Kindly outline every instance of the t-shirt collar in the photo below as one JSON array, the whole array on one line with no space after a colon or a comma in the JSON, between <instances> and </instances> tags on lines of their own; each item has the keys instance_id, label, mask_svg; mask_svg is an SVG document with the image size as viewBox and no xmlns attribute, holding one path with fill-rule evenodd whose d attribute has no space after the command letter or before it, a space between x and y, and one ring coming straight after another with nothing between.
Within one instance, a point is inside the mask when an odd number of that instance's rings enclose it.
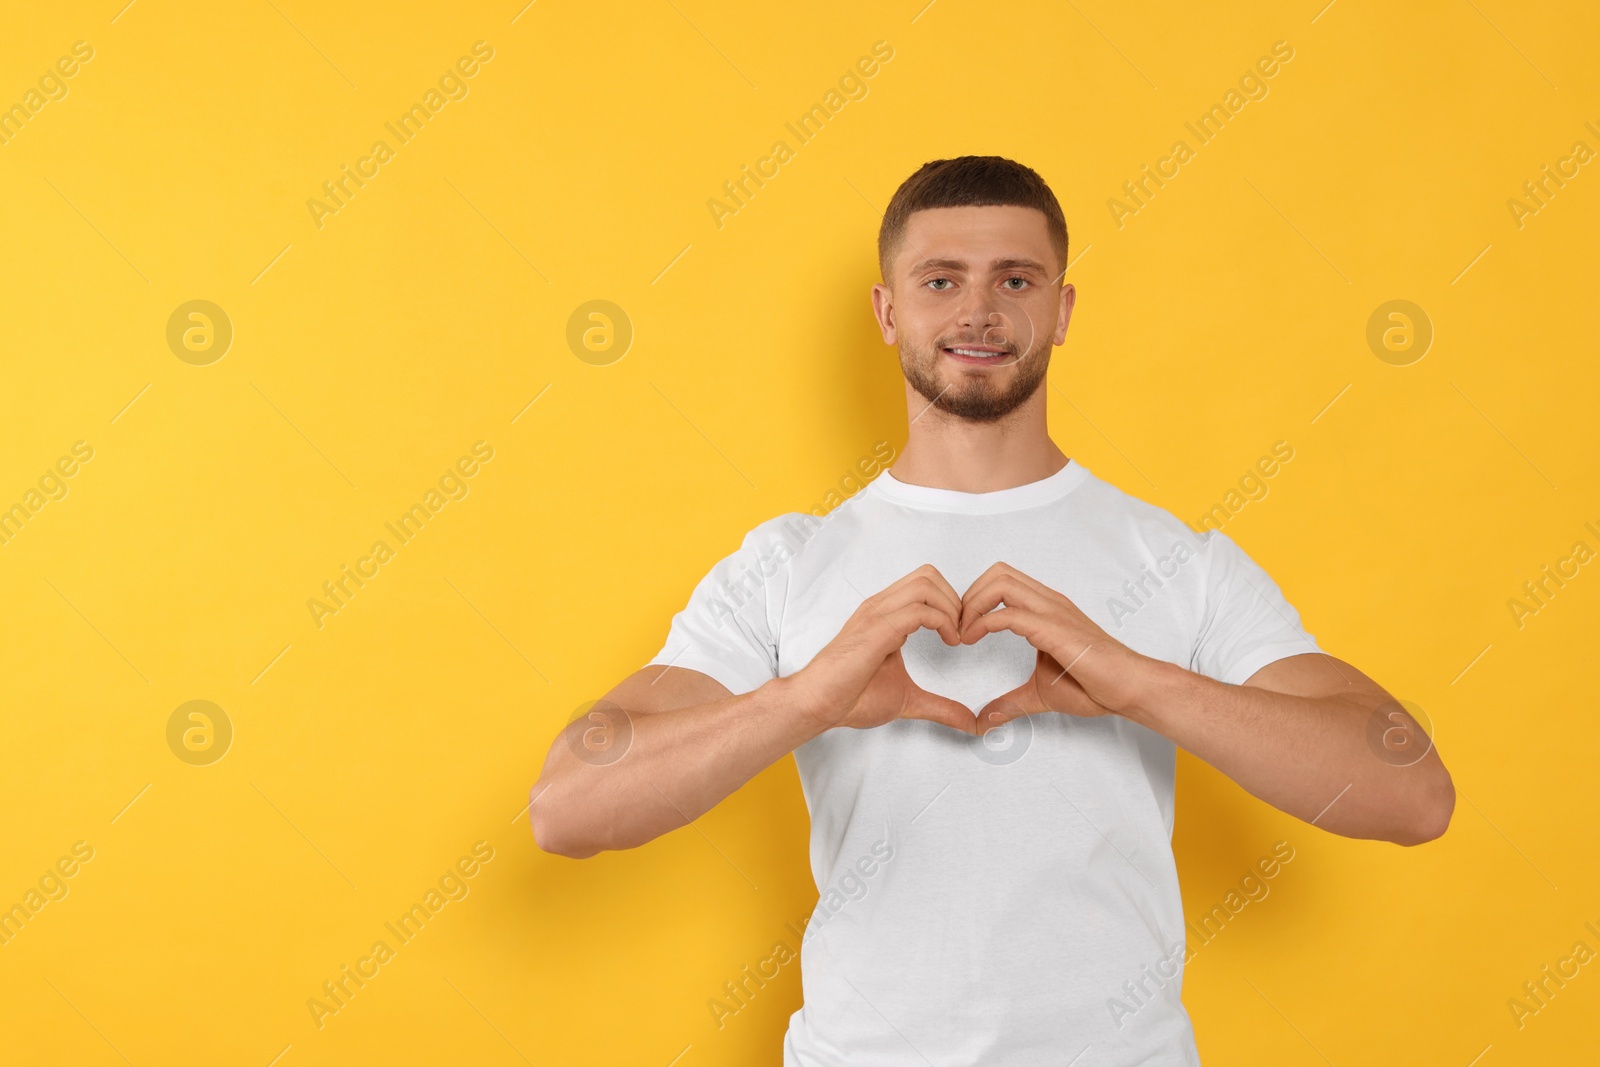
<instances>
[{"instance_id":1,"label":"t-shirt collar","mask_svg":"<svg viewBox=\"0 0 1600 1067\"><path fill-rule=\"evenodd\" d=\"M1041 505L1061 498L1084 482L1090 472L1075 460L1069 457L1068 463L1052 475L1029 483L989 492L972 493L900 482L885 468L868 487L882 499L913 508L971 514L998 514Z\"/></svg>"}]
</instances>

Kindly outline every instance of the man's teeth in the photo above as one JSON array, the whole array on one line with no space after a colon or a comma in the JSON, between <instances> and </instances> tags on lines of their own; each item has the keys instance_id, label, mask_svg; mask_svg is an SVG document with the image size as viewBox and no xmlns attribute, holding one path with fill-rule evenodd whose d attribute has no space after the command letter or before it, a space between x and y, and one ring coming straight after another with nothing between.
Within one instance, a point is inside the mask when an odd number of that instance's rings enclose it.
<instances>
[{"instance_id":1,"label":"man's teeth","mask_svg":"<svg viewBox=\"0 0 1600 1067\"><path fill-rule=\"evenodd\" d=\"M985 358L991 358L1004 355L1004 352L995 352L983 351L965 348L951 348L950 351L959 354L972 357Z\"/></svg>"}]
</instances>

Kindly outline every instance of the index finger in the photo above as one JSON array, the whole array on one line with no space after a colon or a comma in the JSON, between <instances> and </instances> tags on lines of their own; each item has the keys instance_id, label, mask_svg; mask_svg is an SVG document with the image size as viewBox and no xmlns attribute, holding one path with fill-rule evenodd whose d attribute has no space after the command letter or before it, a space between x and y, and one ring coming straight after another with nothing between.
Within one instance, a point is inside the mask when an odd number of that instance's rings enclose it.
<instances>
[{"instance_id":1,"label":"index finger","mask_svg":"<svg viewBox=\"0 0 1600 1067\"><path fill-rule=\"evenodd\" d=\"M969 592L992 579L1001 576L1011 576L1016 578L1039 593L1052 593L1056 591L1014 566L1003 561L997 561L984 571L969 587Z\"/></svg>"},{"instance_id":2,"label":"index finger","mask_svg":"<svg viewBox=\"0 0 1600 1067\"><path fill-rule=\"evenodd\" d=\"M898 586L924 576L933 583L937 591L945 598L954 618L959 620L961 612L961 597L933 564L924 564L893 584Z\"/></svg>"}]
</instances>

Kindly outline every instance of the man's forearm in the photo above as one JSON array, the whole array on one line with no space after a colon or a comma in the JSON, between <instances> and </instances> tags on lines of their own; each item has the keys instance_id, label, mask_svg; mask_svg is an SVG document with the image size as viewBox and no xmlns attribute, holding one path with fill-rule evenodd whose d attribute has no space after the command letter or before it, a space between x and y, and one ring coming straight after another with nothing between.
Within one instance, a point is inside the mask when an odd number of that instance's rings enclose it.
<instances>
[{"instance_id":1,"label":"man's forearm","mask_svg":"<svg viewBox=\"0 0 1600 1067\"><path fill-rule=\"evenodd\" d=\"M778 678L749 693L673 710L629 715L630 736L626 752L613 762L598 765L580 757L581 744L573 739L587 726L583 720L572 723L554 742L534 792L529 814L537 840L545 850L581 858L603 850L633 848L696 819L767 767L824 729L791 678Z\"/></svg>"},{"instance_id":2,"label":"man's forearm","mask_svg":"<svg viewBox=\"0 0 1600 1067\"><path fill-rule=\"evenodd\" d=\"M1220 770L1253 795L1289 813L1339 835L1414 844L1435 838L1448 820L1454 794L1447 770L1431 745L1425 756L1404 767L1384 759L1368 745L1369 722L1380 701L1369 695L1303 697L1250 686L1229 685L1170 664L1153 660L1136 706L1122 712Z\"/></svg>"}]
</instances>

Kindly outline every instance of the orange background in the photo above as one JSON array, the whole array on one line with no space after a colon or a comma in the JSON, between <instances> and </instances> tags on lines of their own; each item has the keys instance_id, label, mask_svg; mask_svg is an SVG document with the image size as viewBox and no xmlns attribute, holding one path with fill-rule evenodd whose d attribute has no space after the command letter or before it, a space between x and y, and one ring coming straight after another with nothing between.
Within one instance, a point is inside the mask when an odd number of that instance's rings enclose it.
<instances>
[{"instance_id":1,"label":"orange background","mask_svg":"<svg viewBox=\"0 0 1600 1067\"><path fill-rule=\"evenodd\" d=\"M1592 318L1600 180L1586 158L1533 214L1507 206L1546 166L1600 148L1596 12L1582 4L1267 5L828 3L761 9L735 3L332 5L289 0L229 5L113 1L13 6L0 42L0 105L26 109L0 146L4 372L0 401L0 506L25 508L0 551L0 702L5 718L0 906L40 901L0 950L0 1059L81 1064L773 1063L800 985L794 964L719 1028L707 1003L811 910L804 805L787 758L693 825L637 850L576 863L537 851L523 809L551 738L575 711L653 655L696 580L761 519L822 504L880 440L903 442L901 379L868 313L879 214L898 184L928 158L997 152L1040 170L1067 213L1078 308L1049 378L1052 434L1097 475L1194 523L1281 440L1295 453L1225 527L1277 580L1320 642L1426 713L1461 795L1447 836L1417 849L1337 838L1273 811L1189 756L1180 757L1175 849L1190 917L1210 909L1281 839L1296 856L1189 966L1185 994L1207 1064L1532 1064L1573 1063L1600 1038L1600 967L1588 964L1520 1027L1506 1003L1600 927L1593 649L1600 579L1588 561L1521 626L1507 603L1581 541L1600 550ZM1368 319L1389 300L1413 301L1435 332L1421 359L1368 347ZM1281 41L1294 52L1207 144L1186 130ZM785 130L882 41L892 52L804 145ZM626 351L569 346L568 319L592 300L611 301L632 331ZM721 225L707 202L784 139L793 151ZM1131 215L1108 204L1182 138L1193 155ZM320 219L307 203L390 138L391 156ZM359 962L432 889L438 912L384 963ZM433 488L440 507L385 563L360 561ZM320 627L307 604L350 565L370 575ZM376 974L331 1016L307 1007L349 965ZM219 353L221 319L168 321L194 299L219 308L233 336ZM403 144L385 127L420 102L427 124ZM48 472L82 440L94 454L58 482ZM481 440L494 454L459 482L448 474ZM80 40L93 54L58 82L46 78ZM215 707L207 726L173 713L196 699ZM480 40L493 57L447 77Z\"/></svg>"}]
</instances>

